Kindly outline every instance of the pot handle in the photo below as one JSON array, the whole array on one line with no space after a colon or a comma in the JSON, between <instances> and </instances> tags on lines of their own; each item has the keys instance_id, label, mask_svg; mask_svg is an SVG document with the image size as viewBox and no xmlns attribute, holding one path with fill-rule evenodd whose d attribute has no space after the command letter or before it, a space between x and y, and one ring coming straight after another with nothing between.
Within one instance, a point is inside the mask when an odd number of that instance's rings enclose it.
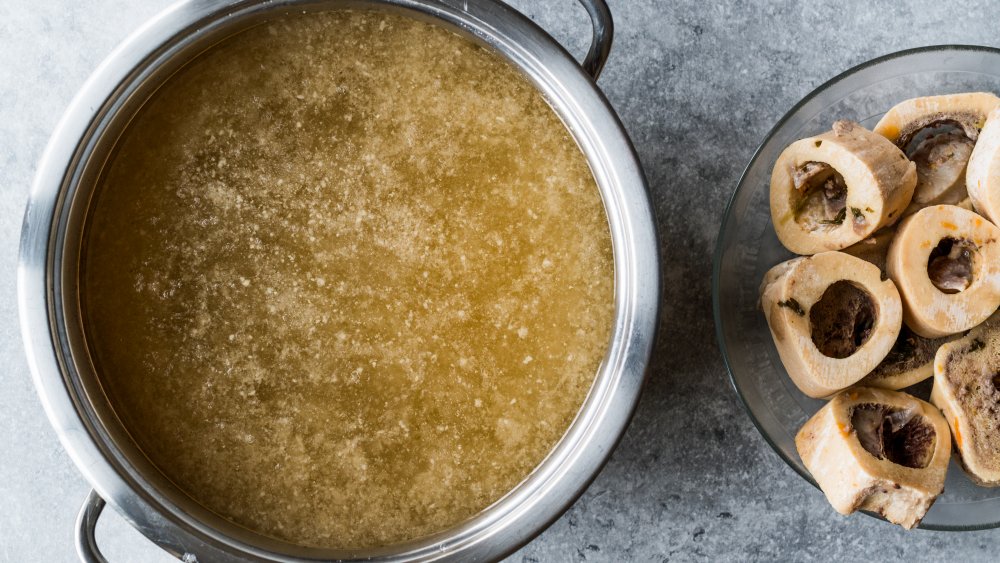
<instances>
[{"instance_id":1,"label":"pot handle","mask_svg":"<svg viewBox=\"0 0 1000 563\"><path fill-rule=\"evenodd\" d=\"M596 81L601 73L609 55L613 40L614 28L612 16L605 0L577 0L585 9L590 17L593 29L592 40L589 50L581 64L582 68ZM470 0L439 0L440 2L458 9L469 12Z\"/></svg>"},{"instance_id":2,"label":"pot handle","mask_svg":"<svg viewBox=\"0 0 1000 563\"><path fill-rule=\"evenodd\" d=\"M95 532L98 520L106 505L106 501L92 488L85 500L76 520L75 539L77 554L82 563L108 563L97 544ZM198 558L195 554L184 551L174 551L172 544L166 544L153 540L154 544L161 548L184 563L197 563Z\"/></svg>"},{"instance_id":3,"label":"pot handle","mask_svg":"<svg viewBox=\"0 0 1000 563\"><path fill-rule=\"evenodd\" d=\"M582 64L583 68L596 82L608 58L613 41L614 28L613 19L605 0L579 0L580 4L586 9L590 17L593 28L592 42L588 52Z\"/></svg>"},{"instance_id":4,"label":"pot handle","mask_svg":"<svg viewBox=\"0 0 1000 563\"><path fill-rule=\"evenodd\" d=\"M108 563L96 543L95 531L98 519L106 504L104 500L95 490L91 490L83 504L77 518L75 536L77 554L83 563Z\"/></svg>"}]
</instances>

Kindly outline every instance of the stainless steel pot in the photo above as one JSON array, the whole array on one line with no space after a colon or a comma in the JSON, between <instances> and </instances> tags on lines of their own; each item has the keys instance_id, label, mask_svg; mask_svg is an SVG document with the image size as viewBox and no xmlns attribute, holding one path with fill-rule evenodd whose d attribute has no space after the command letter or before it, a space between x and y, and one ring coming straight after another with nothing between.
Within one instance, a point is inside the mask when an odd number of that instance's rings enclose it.
<instances>
[{"instance_id":1,"label":"stainless steel pot","mask_svg":"<svg viewBox=\"0 0 1000 563\"><path fill-rule=\"evenodd\" d=\"M49 418L70 456L94 488L79 515L77 534L77 550L84 561L104 561L94 541L94 528L105 499L137 529L165 550L187 562L254 560L303 561L338 559L427 560L481 560L499 558L527 542L553 521L580 495L604 464L623 432L636 405L652 347L658 311L659 277L654 222L641 167L620 121L594 82L608 55L612 36L612 20L603 0L580 0L589 12L594 28L592 45L582 67L546 33L516 11L495 0L183 0L138 30L110 55L82 88L59 124L40 163L23 224L18 272L18 294L21 326L34 381ZM212 45L256 23L293 11L319 10L345 6L377 6L441 25L491 48L522 70L546 97L584 150L601 191L612 233L615 267L615 323L612 342L588 397L571 427L541 465L510 493L473 518L449 530L413 542L365 551L333 551L301 547L254 534L204 509L173 485L142 455L113 412L95 374L81 329L78 278L82 229L100 170L124 126L159 85L181 66Z\"/></svg>"}]
</instances>

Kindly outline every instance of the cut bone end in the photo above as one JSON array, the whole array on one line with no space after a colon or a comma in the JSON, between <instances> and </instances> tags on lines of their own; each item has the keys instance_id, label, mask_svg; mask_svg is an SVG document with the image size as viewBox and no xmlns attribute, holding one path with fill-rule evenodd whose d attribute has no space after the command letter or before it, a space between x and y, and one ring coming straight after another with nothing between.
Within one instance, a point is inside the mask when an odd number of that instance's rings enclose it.
<instances>
[{"instance_id":1,"label":"cut bone end","mask_svg":"<svg viewBox=\"0 0 1000 563\"><path fill-rule=\"evenodd\" d=\"M994 314L991 318L964 337L942 346L936 354L934 372L935 382L931 397L932 402L943 411L950 426L961 465L973 480L983 486L1000 487L1000 314Z\"/></svg>"},{"instance_id":2,"label":"cut bone end","mask_svg":"<svg viewBox=\"0 0 1000 563\"><path fill-rule=\"evenodd\" d=\"M933 406L903 393L858 387L842 392L809 420L796 436L796 446L803 461L835 509L846 515L860 509L879 513L891 522L910 528L917 525L943 489L945 474L950 453L950 439L946 422Z\"/></svg>"},{"instance_id":3,"label":"cut bone end","mask_svg":"<svg viewBox=\"0 0 1000 563\"><path fill-rule=\"evenodd\" d=\"M772 171L770 190L770 204L773 224L779 239L786 248L798 254L813 254L825 251L843 249L869 236L881 227L897 221L911 200L916 180L916 167L892 142L852 122L837 122L832 131L797 141L782 151Z\"/></svg>"},{"instance_id":4,"label":"cut bone end","mask_svg":"<svg viewBox=\"0 0 1000 563\"><path fill-rule=\"evenodd\" d=\"M940 338L968 330L988 318L1000 305L1000 229L979 215L956 206L940 205L925 208L905 219L898 228L887 255L886 269L903 298L905 323L916 333L926 338Z\"/></svg>"},{"instance_id":5,"label":"cut bone end","mask_svg":"<svg viewBox=\"0 0 1000 563\"><path fill-rule=\"evenodd\" d=\"M1000 98L989 92L975 92L913 98L906 100L892 107L875 126L874 132L884 136L898 145L905 148L921 130L943 123L955 123L972 141L976 140L988 114L1000 105Z\"/></svg>"},{"instance_id":6,"label":"cut bone end","mask_svg":"<svg viewBox=\"0 0 1000 563\"><path fill-rule=\"evenodd\" d=\"M875 368L891 349L901 325L902 311L899 295L891 281L882 278L880 269L861 259L839 252L826 252L780 264L767 273L762 289L761 304L784 367L795 384L807 395L818 398L829 396L855 383Z\"/></svg>"},{"instance_id":7,"label":"cut bone end","mask_svg":"<svg viewBox=\"0 0 1000 563\"><path fill-rule=\"evenodd\" d=\"M1000 106L1000 98L991 93L977 92L915 98L901 102L889 110L874 128L874 132L884 136L906 152L917 165L918 181L912 203L905 213L909 215L928 205L945 204L956 204L974 189L969 177L983 171L983 165L973 167L977 149L982 143L989 115ZM991 149L984 149L980 151L980 162L985 161L984 153ZM996 146L995 142L985 144Z\"/></svg>"},{"instance_id":8,"label":"cut bone end","mask_svg":"<svg viewBox=\"0 0 1000 563\"><path fill-rule=\"evenodd\" d=\"M970 157L965 179L968 192L972 203L977 211L994 222L1000 221L1000 107L991 112Z\"/></svg>"}]
</instances>

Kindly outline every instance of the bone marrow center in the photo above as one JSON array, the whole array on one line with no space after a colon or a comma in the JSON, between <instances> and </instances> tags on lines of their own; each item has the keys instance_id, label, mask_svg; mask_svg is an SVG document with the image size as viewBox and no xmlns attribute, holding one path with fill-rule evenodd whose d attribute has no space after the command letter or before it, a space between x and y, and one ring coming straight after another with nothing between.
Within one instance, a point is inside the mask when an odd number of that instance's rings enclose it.
<instances>
[{"instance_id":1,"label":"bone marrow center","mask_svg":"<svg viewBox=\"0 0 1000 563\"><path fill-rule=\"evenodd\" d=\"M842 224L847 216L846 204L848 188L842 175L827 163L817 162L808 162L795 169L792 175L794 189L793 196L793 206L795 220L804 228L811 231L833 228Z\"/></svg>"},{"instance_id":2,"label":"bone marrow center","mask_svg":"<svg viewBox=\"0 0 1000 563\"><path fill-rule=\"evenodd\" d=\"M877 308L874 300L868 292L851 282L841 279L827 287L819 301L811 307L809 316L812 340L820 352L826 356L838 359L848 358L869 339L877 321Z\"/></svg>"},{"instance_id":3,"label":"bone marrow center","mask_svg":"<svg viewBox=\"0 0 1000 563\"><path fill-rule=\"evenodd\" d=\"M867 403L856 406L851 414L851 424L862 447L876 459L886 459L891 462L906 467L920 469L927 467L933 457L936 434L932 425L914 409L902 409L880 404Z\"/></svg>"},{"instance_id":4,"label":"bone marrow center","mask_svg":"<svg viewBox=\"0 0 1000 563\"><path fill-rule=\"evenodd\" d=\"M936 247L931 251L928 261L927 269L928 277L933 285L942 292L948 294L954 294L965 290L972 284L977 248L975 244L969 240L947 237L940 240Z\"/></svg>"}]
</instances>

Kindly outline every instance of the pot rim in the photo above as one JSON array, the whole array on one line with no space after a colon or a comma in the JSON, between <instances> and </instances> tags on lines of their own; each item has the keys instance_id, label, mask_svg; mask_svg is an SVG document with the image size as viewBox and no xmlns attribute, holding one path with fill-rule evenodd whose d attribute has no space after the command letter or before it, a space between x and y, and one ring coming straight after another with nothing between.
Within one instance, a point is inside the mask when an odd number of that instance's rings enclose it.
<instances>
[{"instance_id":1,"label":"pot rim","mask_svg":"<svg viewBox=\"0 0 1000 563\"><path fill-rule=\"evenodd\" d=\"M621 122L599 89L571 56L533 22L497 0L475 0L458 7L436 0L373 0L366 2L299 0L231 0L223 3L206 0L181 0L142 26L109 55L80 90L56 128L39 164L23 222L17 275L20 324L34 383L49 419L65 449L95 490L144 535L176 556L190 552L210 561L248 557L281 561L353 558L401 559L500 558L530 541L563 513L596 477L624 432L636 406L655 338L660 286L655 222L641 165ZM62 272L63 257L75 244L67 242L66 215L84 167L91 165L96 143L128 95L135 92L143 75L178 53L170 47L203 33L213 25L225 25L253 13L288 11L318 4L328 7L367 5L399 10L446 27L489 47L523 72L544 95L574 137L587 158L600 189L612 234L615 270L615 325L608 351L579 414L545 459L510 492L470 519L444 531L409 542L368 550L335 550L301 547L252 534L236 539L211 522L183 511L171 498L179 492L155 489L104 430L75 369L74 355L68 343L63 285L73 285Z\"/></svg>"}]
</instances>

